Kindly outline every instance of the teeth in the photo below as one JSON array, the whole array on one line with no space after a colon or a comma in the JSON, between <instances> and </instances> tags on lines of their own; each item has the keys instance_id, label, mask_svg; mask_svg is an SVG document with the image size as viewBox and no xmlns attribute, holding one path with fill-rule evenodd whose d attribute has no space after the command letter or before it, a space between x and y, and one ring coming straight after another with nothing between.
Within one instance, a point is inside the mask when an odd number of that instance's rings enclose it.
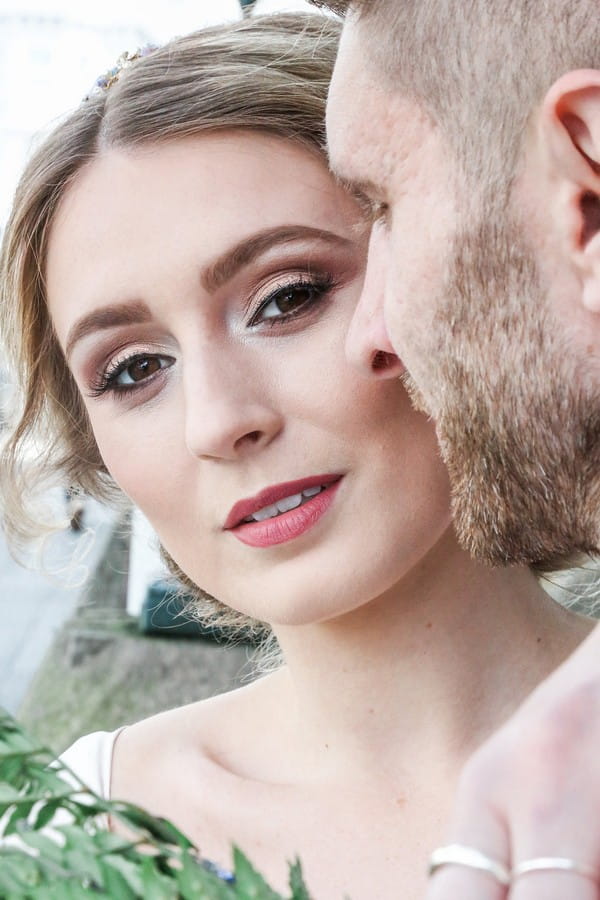
<instances>
[{"instance_id":1,"label":"teeth","mask_svg":"<svg viewBox=\"0 0 600 900\"><path fill-rule=\"evenodd\" d=\"M305 489L302 493L306 498L310 498L316 495L321 492L324 488L320 486L316 486L314 487Z\"/></svg>"},{"instance_id":2,"label":"teeth","mask_svg":"<svg viewBox=\"0 0 600 900\"><path fill-rule=\"evenodd\" d=\"M274 504L264 507L245 519L244 522L250 522L255 521L260 522L269 519L298 507L305 501L315 496L325 489L323 486L315 486L304 490L300 493L289 496L278 501Z\"/></svg>"},{"instance_id":3,"label":"teeth","mask_svg":"<svg viewBox=\"0 0 600 900\"><path fill-rule=\"evenodd\" d=\"M262 521L275 516L278 515L279 511L277 505L274 504L263 508L255 512L252 516L253 519L257 521Z\"/></svg>"},{"instance_id":4,"label":"teeth","mask_svg":"<svg viewBox=\"0 0 600 900\"><path fill-rule=\"evenodd\" d=\"M302 493L297 493L299 494L292 495L279 501L277 501L276 505L279 511L283 513L299 506L302 502L303 497Z\"/></svg>"}]
</instances>

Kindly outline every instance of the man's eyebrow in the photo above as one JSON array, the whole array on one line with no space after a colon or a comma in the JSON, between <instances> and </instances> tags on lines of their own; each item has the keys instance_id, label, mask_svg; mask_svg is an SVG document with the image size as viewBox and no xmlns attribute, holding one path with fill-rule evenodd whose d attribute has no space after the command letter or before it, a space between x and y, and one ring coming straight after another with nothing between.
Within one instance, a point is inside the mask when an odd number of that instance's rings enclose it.
<instances>
[{"instance_id":1,"label":"man's eyebrow","mask_svg":"<svg viewBox=\"0 0 600 900\"><path fill-rule=\"evenodd\" d=\"M131 301L126 303L110 305L94 311L82 317L73 325L68 334L65 347L65 356L68 360L76 343L91 333L97 331L125 325L146 323L151 320L152 316L148 307L141 301Z\"/></svg>"},{"instance_id":2,"label":"man's eyebrow","mask_svg":"<svg viewBox=\"0 0 600 900\"><path fill-rule=\"evenodd\" d=\"M351 240L333 232L308 226L280 226L275 228L267 229L241 241L219 257L203 270L200 283L207 292L214 293L254 260L274 247L304 240L317 240L341 247L347 247L353 244Z\"/></svg>"},{"instance_id":3,"label":"man's eyebrow","mask_svg":"<svg viewBox=\"0 0 600 900\"><path fill-rule=\"evenodd\" d=\"M363 200L367 199L371 200L381 196L382 192L382 187L369 179L355 179L341 175L335 175L336 180L350 195L359 200Z\"/></svg>"}]
</instances>

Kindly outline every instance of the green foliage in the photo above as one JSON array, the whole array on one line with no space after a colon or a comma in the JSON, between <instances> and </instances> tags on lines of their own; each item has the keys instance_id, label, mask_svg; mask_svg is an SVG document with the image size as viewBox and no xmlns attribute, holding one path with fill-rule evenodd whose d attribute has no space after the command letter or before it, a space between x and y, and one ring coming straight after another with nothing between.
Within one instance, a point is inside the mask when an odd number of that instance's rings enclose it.
<instances>
[{"instance_id":1,"label":"green foliage","mask_svg":"<svg viewBox=\"0 0 600 900\"><path fill-rule=\"evenodd\" d=\"M167 820L154 818L140 808L125 803L106 801L91 792L45 748L29 738L11 716L0 710L0 896L5 900L89 900L90 895L110 897L114 900L235 900L310 900L298 860L290 868L290 896L286 898L272 890L239 849L234 848L234 883L227 883L203 865L192 842ZM98 819L109 815L124 825L132 838L127 839L107 830Z\"/></svg>"}]
</instances>

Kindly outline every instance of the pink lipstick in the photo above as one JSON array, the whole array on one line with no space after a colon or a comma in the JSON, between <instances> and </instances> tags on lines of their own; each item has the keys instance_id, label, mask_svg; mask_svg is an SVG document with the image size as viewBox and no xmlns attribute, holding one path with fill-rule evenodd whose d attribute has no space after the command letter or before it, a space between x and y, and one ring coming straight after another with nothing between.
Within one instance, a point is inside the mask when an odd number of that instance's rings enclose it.
<instances>
[{"instance_id":1,"label":"pink lipstick","mask_svg":"<svg viewBox=\"0 0 600 900\"><path fill-rule=\"evenodd\" d=\"M268 547L289 541L304 534L318 522L333 503L342 475L335 473L310 477L269 487L252 497L240 501L233 506L224 525L224 530L228 530L244 544L254 547Z\"/></svg>"}]
</instances>

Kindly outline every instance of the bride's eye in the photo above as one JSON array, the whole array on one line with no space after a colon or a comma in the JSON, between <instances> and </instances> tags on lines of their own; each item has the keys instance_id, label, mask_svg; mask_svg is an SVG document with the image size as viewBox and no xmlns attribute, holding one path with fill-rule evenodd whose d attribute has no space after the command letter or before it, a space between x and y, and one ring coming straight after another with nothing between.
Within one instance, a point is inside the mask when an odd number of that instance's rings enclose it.
<instances>
[{"instance_id":1,"label":"bride's eye","mask_svg":"<svg viewBox=\"0 0 600 900\"><path fill-rule=\"evenodd\" d=\"M330 275L317 279L303 279L277 287L262 302L251 318L249 325L254 326L264 323L274 325L293 318L307 312L321 301L326 298L334 286L333 279Z\"/></svg>"},{"instance_id":2,"label":"bride's eye","mask_svg":"<svg viewBox=\"0 0 600 900\"><path fill-rule=\"evenodd\" d=\"M138 353L108 367L106 371L99 373L98 382L92 385L91 392L95 395L100 395L107 392L124 393L135 389L150 380L162 370L171 367L175 361L172 357L155 354L148 354Z\"/></svg>"},{"instance_id":3,"label":"bride's eye","mask_svg":"<svg viewBox=\"0 0 600 900\"><path fill-rule=\"evenodd\" d=\"M122 386L138 383L148 378L155 373L166 366L165 361L157 356L139 356L117 374L114 378L113 383Z\"/></svg>"}]
</instances>

